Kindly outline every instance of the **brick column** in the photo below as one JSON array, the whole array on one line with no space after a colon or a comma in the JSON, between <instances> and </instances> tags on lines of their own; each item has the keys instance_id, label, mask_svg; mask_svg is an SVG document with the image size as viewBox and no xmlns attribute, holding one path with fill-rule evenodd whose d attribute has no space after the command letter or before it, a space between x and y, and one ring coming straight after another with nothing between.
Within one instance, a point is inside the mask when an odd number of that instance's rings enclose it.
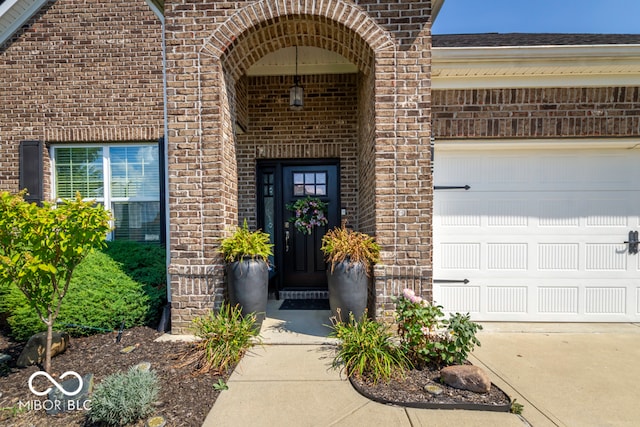
<instances>
[{"instance_id":1,"label":"brick column","mask_svg":"<svg viewBox=\"0 0 640 427\"><path fill-rule=\"evenodd\" d=\"M382 262L375 270L376 317L388 318L393 307L391 298L398 295L404 287L409 287L428 300L432 300L432 207L433 195L430 146L430 38L426 29L423 35L414 39L411 46L398 46L395 52L376 57L376 236L383 248Z\"/></svg>"}]
</instances>

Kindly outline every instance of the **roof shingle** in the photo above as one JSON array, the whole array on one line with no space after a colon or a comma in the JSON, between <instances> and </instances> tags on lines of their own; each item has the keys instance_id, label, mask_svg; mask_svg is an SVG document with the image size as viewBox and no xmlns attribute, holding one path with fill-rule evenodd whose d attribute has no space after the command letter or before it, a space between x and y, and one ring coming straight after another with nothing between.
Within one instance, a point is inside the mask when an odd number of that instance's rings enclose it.
<instances>
[{"instance_id":1,"label":"roof shingle","mask_svg":"<svg viewBox=\"0 0 640 427\"><path fill-rule=\"evenodd\" d=\"M432 43L434 47L487 47L510 46L536 46L569 45L595 45L618 44L640 44L640 34L573 34L551 33L484 33L482 34L456 34L434 35Z\"/></svg>"}]
</instances>

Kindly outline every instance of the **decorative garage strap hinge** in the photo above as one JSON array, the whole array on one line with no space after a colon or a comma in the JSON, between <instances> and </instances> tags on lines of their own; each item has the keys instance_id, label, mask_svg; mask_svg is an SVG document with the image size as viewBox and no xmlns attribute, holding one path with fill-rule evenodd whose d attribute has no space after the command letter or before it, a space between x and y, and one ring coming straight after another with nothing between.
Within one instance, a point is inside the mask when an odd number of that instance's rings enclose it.
<instances>
[{"instance_id":1,"label":"decorative garage strap hinge","mask_svg":"<svg viewBox=\"0 0 640 427\"><path fill-rule=\"evenodd\" d=\"M638 252L638 247L640 243L639 239L639 235L638 231L629 231L628 240L623 243L630 245L629 246L628 250L629 254L637 254Z\"/></svg>"},{"instance_id":2,"label":"decorative garage strap hinge","mask_svg":"<svg viewBox=\"0 0 640 427\"><path fill-rule=\"evenodd\" d=\"M469 185L466 185L462 186L434 186L434 190L445 190L460 189L469 190L471 187Z\"/></svg>"},{"instance_id":3,"label":"decorative garage strap hinge","mask_svg":"<svg viewBox=\"0 0 640 427\"><path fill-rule=\"evenodd\" d=\"M458 280L454 279L434 279L433 282L436 283L459 283L468 284L470 281L467 279Z\"/></svg>"}]
</instances>

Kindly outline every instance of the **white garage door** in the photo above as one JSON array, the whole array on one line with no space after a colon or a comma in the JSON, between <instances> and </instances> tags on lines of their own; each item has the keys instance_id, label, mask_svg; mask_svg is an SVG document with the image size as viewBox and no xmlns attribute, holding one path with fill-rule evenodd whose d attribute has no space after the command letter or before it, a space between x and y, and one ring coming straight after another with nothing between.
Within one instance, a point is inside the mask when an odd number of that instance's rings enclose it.
<instances>
[{"instance_id":1,"label":"white garage door","mask_svg":"<svg viewBox=\"0 0 640 427\"><path fill-rule=\"evenodd\" d=\"M469 189L436 189L434 207L434 300L448 311L470 312L474 320L499 321L640 321L640 255L633 253L633 245L622 243L629 240L629 231L640 231L640 144L637 148L549 150L531 150L499 149L492 145L481 149L440 149L436 143L435 168L435 186L452 187L470 185Z\"/></svg>"}]
</instances>

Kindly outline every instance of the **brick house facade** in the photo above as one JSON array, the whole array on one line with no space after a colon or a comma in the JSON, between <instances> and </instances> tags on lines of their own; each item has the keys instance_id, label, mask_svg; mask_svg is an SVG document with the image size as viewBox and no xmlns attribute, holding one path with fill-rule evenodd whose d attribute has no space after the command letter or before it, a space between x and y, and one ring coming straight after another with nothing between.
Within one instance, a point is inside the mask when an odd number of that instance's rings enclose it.
<instances>
[{"instance_id":1,"label":"brick house facade","mask_svg":"<svg viewBox=\"0 0 640 427\"><path fill-rule=\"evenodd\" d=\"M281 0L222 2L213 0L149 2L164 9L160 19L145 1L87 2L76 0L47 1L0 49L0 190L19 190L19 142L34 139L52 146L103 143L117 145L133 142L154 143L165 136L168 251L173 332L187 331L190 320L223 301L225 294L223 263L217 251L219 239L246 218L252 227L261 226L258 175L263 162L300 162L326 159L339 165L339 197L341 211L352 227L375 236L382 247L382 262L375 267L370 293L370 307L376 317L388 317L393 306L390 298L409 285L428 300L433 296L433 172L431 139L610 137L638 137L640 133L639 87L512 88L432 89L431 0L405 2L329 0L320 2ZM292 76L254 76L249 71L261 58L293 46L319 48L339 54L355 66L356 72L301 75L301 83L305 90L305 108L292 112L287 102ZM44 198L54 198L49 150L44 150Z\"/></svg>"},{"instance_id":2,"label":"brick house facade","mask_svg":"<svg viewBox=\"0 0 640 427\"><path fill-rule=\"evenodd\" d=\"M19 179L18 143L24 140L40 140L49 144L71 142L102 141L155 141L163 135L163 117L162 30L159 20L144 2L123 2L116 11L108 4L98 2L87 9L82 1L47 2L25 25L0 47L0 78L2 84L0 118L0 189L17 191ZM51 195L49 171L44 173L46 194ZM43 164L48 168L49 162Z\"/></svg>"}]
</instances>

